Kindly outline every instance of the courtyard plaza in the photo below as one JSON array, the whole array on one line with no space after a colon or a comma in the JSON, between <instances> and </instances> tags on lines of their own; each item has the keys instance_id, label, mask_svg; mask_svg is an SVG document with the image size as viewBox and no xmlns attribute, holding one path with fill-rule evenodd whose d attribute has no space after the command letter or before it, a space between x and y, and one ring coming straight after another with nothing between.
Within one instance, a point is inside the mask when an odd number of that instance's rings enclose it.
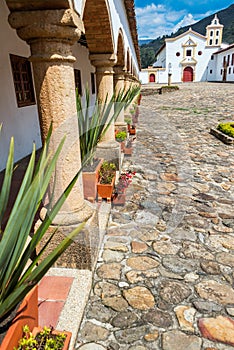
<instances>
[{"instance_id":1,"label":"courtyard plaza","mask_svg":"<svg viewBox=\"0 0 234 350\"><path fill-rule=\"evenodd\" d=\"M233 146L226 145L209 133L210 127L216 127L219 122L234 120L234 84L206 83L179 84L179 90L160 95L156 93L157 85L150 85L151 91L147 92L148 86L142 88L142 98L133 155L124 159L122 171L136 171L132 183L127 189L127 200L125 206L112 206L107 229L95 271L92 288L74 349L87 350L215 350L234 350L234 220L234 155Z\"/></svg>"}]
</instances>

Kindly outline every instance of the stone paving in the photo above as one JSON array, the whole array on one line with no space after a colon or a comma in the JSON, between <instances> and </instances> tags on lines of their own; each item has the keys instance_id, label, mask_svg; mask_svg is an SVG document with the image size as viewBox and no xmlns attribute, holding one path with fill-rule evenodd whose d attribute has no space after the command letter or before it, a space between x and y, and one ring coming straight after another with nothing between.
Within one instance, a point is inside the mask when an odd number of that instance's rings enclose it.
<instances>
[{"instance_id":1,"label":"stone paving","mask_svg":"<svg viewBox=\"0 0 234 350\"><path fill-rule=\"evenodd\" d=\"M93 287L78 337L76 349L85 350L141 350L152 349L175 350L234 350L234 206L234 157L233 146L227 146L209 134L209 128L216 126L219 121L230 120L234 118L234 84L195 83L178 85L181 90L161 95L143 95L133 156L124 160L124 169L136 171L133 181L127 191L127 201L125 206L112 208L107 232L94 276Z\"/></svg>"}]
</instances>

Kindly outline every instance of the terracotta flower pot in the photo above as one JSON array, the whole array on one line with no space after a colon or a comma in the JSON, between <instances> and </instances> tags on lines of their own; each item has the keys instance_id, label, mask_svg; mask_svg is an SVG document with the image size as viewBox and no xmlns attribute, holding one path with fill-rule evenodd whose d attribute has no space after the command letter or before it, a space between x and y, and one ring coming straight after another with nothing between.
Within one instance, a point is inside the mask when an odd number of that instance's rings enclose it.
<instances>
[{"instance_id":1,"label":"terracotta flower pot","mask_svg":"<svg viewBox=\"0 0 234 350\"><path fill-rule=\"evenodd\" d=\"M136 128L131 127L129 131L130 135L135 135L136 133Z\"/></svg>"},{"instance_id":2,"label":"terracotta flower pot","mask_svg":"<svg viewBox=\"0 0 234 350\"><path fill-rule=\"evenodd\" d=\"M127 148L126 146L124 149L124 154L127 155L132 155L133 148L131 147Z\"/></svg>"},{"instance_id":3,"label":"terracotta flower pot","mask_svg":"<svg viewBox=\"0 0 234 350\"><path fill-rule=\"evenodd\" d=\"M112 198L112 201L113 205L125 205L126 199L126 193L124 192L125 193L120 193L116 195L115 194Z\"/></svg>"},{"instance_id":4,"label":"terracotta flower pot","mask_svg":"<svg viewBox=\"0 0 234 350\"><path fill-rule=\"evenodd\" d=\"M111 201L112 193L114 188L115 178L114 176L111 183L112 184L104 184L98 183L97 186L98 197L101 198L105 198L108 200L106 201Z\"/></svg>"},{"instance_id":5,"label":"terracotta flower pot","mask_svg":"<svg viewBox=\"0 0 234 350\"><path fill-rule=\"evenodd\" d=\"M99 172L102 162L103 164L103 159L99 159L99 161L95 168L93 170L87 171L82 171L83 187L84 194L84 198L90 201L90 202L94 202L96 200L97 194L97 185L99 176Z\"/></svg>"},{"instance_id":6,"label":"terracotta flower pot","mask_svg":"<svg viewBox=\"0 0 234 350\"><path fill-rule=\"evenodd\" d=\"M28 325L31 330L38 325L38 286L35 286L26 296L23 301L20 305L17 313L3 340L0 347L0 350L12 350L18 346L18 341L22 338L23 334L23 326Z\"/></svg>"},{"instance_id":7,"label":"terracotta flower pot","mask_svg":"<svg viewBox=\"0 0 234 350\"><path fill-rule=\"evenodd\" d=\"M66 338L64 342L64 346L63 346L62 350L68 350L72 334L71 332L63 331L54 330L53 329L52 334L57 334L62 333L66 335ZM43 330L43 328L39 327L35 327L32 332L33 335L35 336Z\"/></svg>"}]
</instances>

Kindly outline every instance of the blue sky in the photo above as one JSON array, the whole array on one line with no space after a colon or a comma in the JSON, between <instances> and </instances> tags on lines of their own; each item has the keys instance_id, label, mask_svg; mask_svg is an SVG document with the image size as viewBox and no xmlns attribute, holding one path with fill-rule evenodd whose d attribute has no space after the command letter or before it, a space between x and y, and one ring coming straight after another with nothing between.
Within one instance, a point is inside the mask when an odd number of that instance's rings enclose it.
<instances>
[{"instance_id":1,"label":"blue sky","mask_svg":"<svg viewBox=\"0 0 234 350\"><path fill-rule=\"evenodd\" d=\"M154 39L165 34L170 34L183 26L191 24L209 15L229 6L234 3L234 1L228 0L156 0L135 0L135 5L137 20L138 33L139 39L148 39L146 38Z\"/></svg>"}]
</instances>

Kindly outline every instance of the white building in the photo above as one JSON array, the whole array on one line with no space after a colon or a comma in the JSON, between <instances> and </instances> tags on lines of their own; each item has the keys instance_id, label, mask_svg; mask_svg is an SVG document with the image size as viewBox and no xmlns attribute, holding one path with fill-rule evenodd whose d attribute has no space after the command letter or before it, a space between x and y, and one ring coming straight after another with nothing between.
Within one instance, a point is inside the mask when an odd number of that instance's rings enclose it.
<instances>
[{"instance_id":1,"label":"white building","mask_svg":"<svg viewBox=\"0 0 234 350\"><path fill-rule=\"evenodd\" d=\"M234 82L234 44L232 44L227 47L218 51L213 54L209 63L208 68L208 81L219 81Z\"/></svg>"},{"instance_id":2,"label":"white building","mask_svg":"<svg viewBox=\"0 0 234 350\"><path fill-rule=\"evenodd\" d=\"M143 84L151 82L166 84L170 75L171 83L208 81L209 80L213 81L222 80L233 81L233 63L232 54L234 51L233 45L228 46L227 44L222 43L223 25L219 23L218 15L215 15L210 25L206 26L206 37L192 30L191 28L186 32L174 38L166 39L164 44L159 50L156 55L156 61L153 66L142 70L140 74L140 79ZM224 57L226 57L226 63L223 64ZM227 62L228 64L226 68L222 68ZM224 72L226 72L226 77L224 76Z\"/></svg>"}]
</instances>

